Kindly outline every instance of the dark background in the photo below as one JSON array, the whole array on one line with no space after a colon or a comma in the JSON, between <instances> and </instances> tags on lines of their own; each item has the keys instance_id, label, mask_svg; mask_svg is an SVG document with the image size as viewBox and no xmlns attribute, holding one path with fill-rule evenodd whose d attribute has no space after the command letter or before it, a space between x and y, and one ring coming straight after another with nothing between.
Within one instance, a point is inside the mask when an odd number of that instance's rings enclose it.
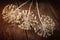
<instances>
[{"instance_id":1,"label":"dark background","mask_svg":"<svg viewBox=\"0 0 60 40\"><path fill-rule=\"evenodd\" d=\"M14 4L15 4L19 3L17 4L22 3L28 0L0 0L0 40L20 40L18 39L23 40L27 40L25 31L15 27L13 28L14 32L10 32L9 27L8 29L9 25L8 23L3 21L2 16L1 14L3 9L5 5L13 3ZM60 40L60 0L38 0L38 3L50 3L54 9L56 13L57 18L56 19L58 23L58 27L57 25L58 29L56 30L55 30L53 35L47 38L43 38L39 37L32 32L34 31L31 31L27 32L29 37L28 40ZM35 0L33 0L34 2L35 5ZM14 36L15 34L15 38ZM13 36L12 37L12 35L13 35ZM31 37L31 35L32 35L32 36ZM17 38L17 36L18 36L18 37Z\"/></svg>"}]
</instances>

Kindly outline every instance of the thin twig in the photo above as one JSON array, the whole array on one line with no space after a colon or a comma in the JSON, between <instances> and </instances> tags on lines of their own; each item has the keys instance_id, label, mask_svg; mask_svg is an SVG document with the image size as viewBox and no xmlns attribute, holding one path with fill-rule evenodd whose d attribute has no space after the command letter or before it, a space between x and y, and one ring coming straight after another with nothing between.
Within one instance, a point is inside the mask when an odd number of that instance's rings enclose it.
<instances>
[{"instance_id":1,"label":"thin twig","mask_svg":"<svg viewBox=\"0 0 60 40\"><path fill-rule=\"evenodd\" d=\"M26 36L26 40L28 40L28 38L27 31L25 29Z\"/></svg>"},{"instance_id":2,"label":"thin twig","mask_svg":"<svg viewBox=\"0 0 60 40\"><path fill-rule=\"evenodd\" d=\"M32 1L29 7L28 15L29 17L30 12L33 2L33 0Z\"/></svg>"},{"instance_id":3,"label":"thin twig","mask_svg":"<svg viewBox=\"0 0 60 40\"><path fill-rule=\"evenodd\" d=\"M36 1L36 6L38 14L39 20L41 23L40 16L41 16L39 11L38 4L37 0Z\"/></svg>"},{"instance_id":4,"label":"thin twig","mask_svg":"<svg viewBox=\"0 0 60 40\"><path fill-rule=\"evenodd\" d=\"M17 8L16 9L14 12L26 4L28 4L26 3L30 1L29 0L27 1L22 4Z\"/></svg>"}]
</instances>

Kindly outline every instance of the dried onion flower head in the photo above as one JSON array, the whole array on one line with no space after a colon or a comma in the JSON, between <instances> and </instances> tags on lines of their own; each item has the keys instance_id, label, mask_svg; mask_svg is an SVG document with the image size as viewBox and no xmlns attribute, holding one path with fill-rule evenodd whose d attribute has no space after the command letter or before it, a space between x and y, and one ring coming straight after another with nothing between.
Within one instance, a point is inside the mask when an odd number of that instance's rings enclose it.
<instances>
[{"instance_id":1,"label":"dried onion flower head","mask_svg":"<svg viewBox=\"0 0 60 40\"><path fill-rule=\"evenodd\" d=\"M8 21L8 23L13 23L13 22L16 18L16 14L18 13L13 13L13 12L16 8L16 6L11 4L12 5L6 5L4 8L2 13L4 21Z\"/></svg>"},{"instance_id":2,"label":"dried onion flower head","mask_svg":"<svg viewBox=\"0 0 60 40\"><path fill-rule=\"evenodd\" d=\"M45 15L41 15L41 17L40 17L40 21L42 25L41 25L41 27L39 26L37 31L35 30L39 36L47 37L47 36L51 36L51 34L53 34L53 31L55 30L55 27L54 26L55 26L55 23L51 17ZM37 28L36 29L37 29ZM38 32L37 31L38 31Z\"/></svg>"}]
</instances>

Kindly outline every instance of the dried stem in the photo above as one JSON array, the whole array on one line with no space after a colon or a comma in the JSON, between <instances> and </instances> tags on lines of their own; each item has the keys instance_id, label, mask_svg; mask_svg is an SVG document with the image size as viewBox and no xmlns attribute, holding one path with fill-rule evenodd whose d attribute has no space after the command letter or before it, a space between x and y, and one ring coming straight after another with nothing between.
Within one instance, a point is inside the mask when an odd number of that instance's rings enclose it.
<instances>
[{"instance_id":1,"label":"dried stem","mask_svg":"<svg viewBox=\"0 0 60 40\"><path fill-rule=\"evenodd\" d=\"M36 6L38 14L39 20L41 22L40 18L40 14L38 6L38 4L37 0L36 1Z\"/></svg>"},{"instance_id":2,"label":"dried stem","mask_svg":"<svg viewBox=\"0 0 60 40\"><path fill-rule=\"evenodd\" d=\"M26 3L30 1L29 0L27 1L22 4L17 8L16 9L14 12L26 4L28 4Z\"/></svg>"}]
</instances>

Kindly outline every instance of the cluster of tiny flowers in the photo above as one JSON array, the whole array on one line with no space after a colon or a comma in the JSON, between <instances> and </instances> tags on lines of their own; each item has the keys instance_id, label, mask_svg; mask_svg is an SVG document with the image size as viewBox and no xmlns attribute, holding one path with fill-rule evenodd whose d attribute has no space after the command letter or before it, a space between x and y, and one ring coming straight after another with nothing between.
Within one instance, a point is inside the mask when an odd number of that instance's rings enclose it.
<instances>
[{"instance_id":1,"label":"cluster of tiny flowers","mask_svg":"<svg viewBox=\"0 0 60 40\"><path fill-rule=\"evenodd\" d=\"M41 25L42 23L41 28L39 25L38 29L39 27L39 32L38 30L37 34L44 37L51 36L52 33L53 35L53 32L55 29L54 25L55 27L55 23L51 17L45 15L41 15L40 19Z\"/></svg>"}]
</instances>

